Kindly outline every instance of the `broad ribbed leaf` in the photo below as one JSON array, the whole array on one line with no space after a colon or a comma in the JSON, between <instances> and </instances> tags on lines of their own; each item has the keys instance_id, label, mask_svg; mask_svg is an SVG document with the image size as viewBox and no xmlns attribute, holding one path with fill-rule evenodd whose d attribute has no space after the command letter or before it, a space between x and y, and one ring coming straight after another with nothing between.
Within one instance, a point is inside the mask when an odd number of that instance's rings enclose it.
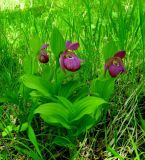
<instances>
[{"instance_id":1,"label":"broad ribbed leaf","mask_svg":"<svg viewBox=\"0 0 145 160\"><path fill-rule=\"evenodd\" d=\"M113 41L112 41L108 43L103 47L102 53L103 51L104 59L106 60L111 57L113 57L117 50L118 50L115 42Z\"/></svg>"},{"instance_id":2,"label":"broad ribbed leaf","mask_svg":"<svg viewBox=\"0 0 145 160\"><path fill-rule=\"evenodd\" d=\"M32 59L30 55L26 55L23 60L23 69L25 74L32 74L32 65L33 67L32 63Z\"/></svg>"},{"instance_id":3,"label":"broad ribbed leaf","mask_svg":"<svg viewBox=\"0 0 145 160\"><path fill-rule=\"evenodd\" d=\"M58 92L59 97L60 96L63 96L67 98L71 96L75 90L79 88L82 84L77 81L69 81L69 82L63 85L62 84Z\"/></svg>"},{"instance_id":4,"label":"broad ribbed leaf","mask_svg":"<svg viewBox=\"0 0 145 160\"><path fill-rule=\"evenodd\" d=\"M56 94L58 95L59 90L61 89L61 84L62 86L63 80L64 80L66 75L65 74L60 68L58 68L56 76L57 76L56 81L54 83L54 89Z\"/></svg>"},{"instance_id":5,"label":"broad ribbed leaf","mask_svg":"<svg viewBox=\"0 0 145 160\"><path fill-rule=\"evenodd\" d=\"M44 121L50 124L59 124L66 128L70 129L69 123L68 120L68 116L69 112L65 106L58 103L49 103L41 105L34 111L34 114L39 113Z\"/></svg>"},{"instance_id":6,"label":"broad ribbed leaf","mask_svg":"<svg viewBox=\"0 0 145 160\"><path fill-rule=\"evenodd\" d=\"M73 122L74 125L76 129L76 132L73 134L76 136L80 135L81 133L85 132L93 126L96 122L95 118L93 118L89 115L85 115L80 119L78 120Z\"/></svg>"},{"instance_id":7,"label":"broad ribbed leaf","mask_svg":"<svg viewBox=\"0 0 145 160\"><path fill-rule=\"evenodd\" d=\"M92 115L90 116L95 117L95 113L99 106L107 102L104 99L96 97L91 96L87 96L89 97L86 97L74 103L73 112L74 117L73 117L72 121L77 120L81 118L85 115Z\"/></svg>"},{"instance_id":8,"label":"broad ribbed leaf","mask_svg":"<svg viewBox=\"0 0 145 160\"><path fill-rule=\"evenodd\" d=\"M30 46L32 54L34 54L34 57L37 53L38 55L38 53L41 48L41 44L42 46L40 39L38 35L36 35L30 39Z\"/></svg>"},{"instance_id":9,"label":"broad ribbed leaf","mask_svg":"<svg viewBox=\"0 0 145 160\"><path fill-rule=\"evenodd\" d=\"M34 89L38 91L42 94L47 97L50 97L50 93L52 92L51 89L51 87L49 83L40 77L32 75L26 75L22 76L22 81L26 87L31 88L29 89Z\"/></svg>"},{"instance_id":10,"label":"broad ribbed leaf","mask_svg":"<svg viewBox=\"0 0 145 160\"><path fill-rule=\"evenodd\" d=\"M50 42L51 48L55 56L58 58L60 53L61 52L65 50L65 42L62 35L61 34L57 28L53 28L53 29Z\"/></svg>"},{"instance_id":11,"label":"broad ribbed leaf","mask_svg":"<svg viewBox=\"0 0 145 160\"><path fill-rule=\"evenodd\" d=\"M91 92L93 95L99 94L99 98L100 97L106 100L107 102L112 95L114 91L114 79L94 79L91 83L91 88L90 86Z\"/></svg>"},{"instance_id":12,"label":"broad ribbed leaf","mask_svg":"<svg viewBox=\"0 0 145 160\"><path fill-rule=\"evenodd\" d=\"M73 105L67 98L59 96L57 96L58 100L64 105L64 108L65 106L67 110L71 111L73 106Z\"/></svg>"}]
</instances>

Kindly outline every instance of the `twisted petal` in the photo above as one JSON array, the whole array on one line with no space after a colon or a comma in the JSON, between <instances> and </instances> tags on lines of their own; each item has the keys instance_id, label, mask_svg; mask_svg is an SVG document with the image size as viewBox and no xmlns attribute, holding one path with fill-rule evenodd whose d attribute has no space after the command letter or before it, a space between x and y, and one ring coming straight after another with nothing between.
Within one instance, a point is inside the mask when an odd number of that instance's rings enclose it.
<instances>
[{"instance_id":1,"label":"twisted petal","mask_svg":"<svg viewBox=\"0 0 145 160\"><path fill-rule=\"evenodd\" d=\"M123 49L122 51L117 52L114 56L114 57L118 57L122 59L125 57L126 53Z\"/></svg>"},{"instance_id":2,"label":"twisted petal","mask_svg":"<svg viewBox=\"0 0 145 160\"><path fill-rule=\"evenodd\" d=\"M44 49L45 49L50 45L46 44L44 44L41 46L41 50Z\"/></svg>"},{"instance_id":3,"label":"twisted petal","mask_svg":"<svg viewBox=\"0 0 145 160\"><path fill-rule=\"evenodd\" d=\"M67 41L66 44L66 48L69 50L77 50L79 47L79 43L77 42L72 43L69 41Z\"/></svg>"},{"instance_id":4,"label":"twisted petal","mask_svg":"<svg viewBox=\"0 0 145 160\"><path fill-rule=\"evenodd\" d=\"M71 44L71 42L70 41L66 41L66 48L68 49Z\"/></svg>"}]
</instances>

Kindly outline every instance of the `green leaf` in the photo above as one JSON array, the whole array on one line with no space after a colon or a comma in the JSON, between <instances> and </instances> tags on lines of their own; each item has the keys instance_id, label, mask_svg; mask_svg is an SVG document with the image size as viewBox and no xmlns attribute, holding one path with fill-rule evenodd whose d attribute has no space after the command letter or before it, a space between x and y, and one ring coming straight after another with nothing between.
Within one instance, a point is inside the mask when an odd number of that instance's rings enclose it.
<instances>
[{"instance_id":1,"label":"green leaf","mask_svg":"<svg viewBox=\"0 0 145 160\"><path fill-rule=\"evenodd\" d=\"M95 119L97 123L100 119L102 115L103 108L100 104L100 107L99 105L95 113Z\"/></svg>"},{"instance_id":2,"label":"green leaf","mask_svg":"<svg viewBox=\"0 0 145 160\"><path fill-rule=\"evenodd\" d=\"M0 103L5 103L9 101L10 100L6 97L0 97Z\"/></svg>"},{"instance_id":3,"label":"green leaf","mask_svg":"<svg viewBox=\"0 0 145 160\"><path fill-rule=\"evenodd\" d=\"M69 81L69 82L62 85L61 86L58 92L59 97L60 96L63 96L67 98L71 96L75 90L77 90L82 84L77 81Z\"/></svg>"},{"instance_id":4,"label":"green leaf","mask_svg":"<svg viewBox=\"0 0 145 160\"><path fill-rule=\"evenodd\" d=\"M33 73L32 72L32 67L33 69L32 65L33 67L32 60L32 59L30 55L26 55L24 58L23 67L24 73L29 74Z\"/></svg>"},{"instance_id":5,"label":"green leaf","mask_svg":"<svg viewBox=\"0 0 145 160\"><path fill-rule=\"evenodd\" d=\"M111 57L114 56L114 55L117 51L118 50L115 42L113 41L112 41L108 43L104 46L103 51L102 51L104 55L104 59L106 60Z\"/></svg>"},{"instance_id":6,"label":"green leaf","mask_svg":"<svg viewBox=\"0 0 145 160\"><path fill-rule=\"evenodd\" d=\"M42 156L40 150L38 146L38 145L37 141L36 136L32 127L30 125L28 128L28 136L30 140L35 147L36 150L40 156L41 158Z\"/></svg>"},{"instance_id":7,"label":"green leaf","mask_svg":"<svg viewBox=\"0 0 145 160\"><path fill-rule=\"evenodd\" d=\"M96 122L95 118L93 118L89 115L84 115L82 118L76 121L74 121L72 125L74 124L75 128L76 128L76 132L73 134L76 136L80 135L81 133L85 132L89 129L94 125L96 124Z\"/></svg>"},{"instance_id":8,"label":"green leaf","mask_svg":"<svg viewBox=\"0 0 145 160\"><path fill-rule=\"evenodd\" d=\"M64 51L65 49L65 42L62 35L61 34L58 29L54 27L52 33L50 43L52 51L56 57L57 59L59 56L60 52Z\"/></svg>"},{"instance_id":9,"label":"green leaf","mask_svg":"<svg viewBox=\"0 0 145 160\"><path fill-rule=\"evenodd\" d=\"M90 91L89 92L89 87L85 85L80 87L79 87L74 91L77 92L70 97L72 101L77 101L87 96Z\"/></svg>"},{"instance_id":10,"label":"green leaf","mask_svg":"<svg viewBox=\"0 0 145 160\"><path fill-rule=\"evenodd\" d=\"M39 113L44 121L50 124L59 124L68 129L70 129L69 123L68 120L69 112L67 108L65 106L58 103L49 103L41 105L34 111L34 114Z\"/></svg>"},{"instance_id":11,"label":"green leaf","mask_svg":"<svg viewBox=\"0 0 145 160\"><path fill-rule=\"evenodd\" d=\"M57 96L57 97L59 101L60 102L64 105L69 112L72 112L73 105L67 98L59 96Z\"/></svg>"},{"instance_id":12,"label":"green leaf","mask_svg":"<svg viewBox=\"0 0 145 160\"><path fill-rule=\"evenodd\" d=\"M4 137L11 133L13 132L11 131L18 131L16 132L21 131L19 132L24 131L28 128L28 123L26 122L21 125L19 125L16 127L13 125L8 125L4 130L2 133L3 138Z\"/></svg>"},{"instance_id":13,"label":"green leaf","mask_svg":"<svg viewBox=\"0 0 145 160\"><path fill-rule=\"evenodd\" d=\"M80 100L75 102L74 104L73 111L73 116L75 116L71 119L74 121L74 120L78 120L84 116L85 115L92 115L90 116L95 117L95 113L99 106L105 103L107 103L104 99L97 97L89 96L87 97L86 97Z\"/></svg>"},{"instance_id":14,"label":"green leaf","mask_svg":"<svg viewBox=\"0 0 145 160\"><path fill-rule=\"evenodd\" d=\"M33 55L36 56L39 52L41 48L41 44L42 46L40 39L38 35L36 35L30 39L30 48Z\"/></svg>"},{"instance_id":15,"label":"green leaf","mask_svg":"<svg viewBox=\"0 0 145 160\"><path fill-rule=\"evenodd\" d=\"M109 146L107 146L107 150L112 153L115 157L121 159L119 160L124 160L124 158L123 158L119 155L117 151L116 151L112 148Z\"/></svg>"},{"instance_id":16,"label":"green leaf","mask_svg":"<svg viewBox=\"0 0 145 160\"><path fill-rule=\"evenodd\" d=\"M62 136L56 136L54 140L53 139L53 144L60 145L58 146L68 147L69 148L73 146L72 142L67 138Z\"/></svg>"},{"instance_id":17,"label":"green leaf","mask_svg":"<svg viewBox=\"0 0 145 160\"><path fill-rule=\"evenodd\" d=\"M38 91L42 94L47 97L49 97L52 95L50 94L52 91L51 84L40 77L32 75L25 75L23 76L22 77L22 81L26 87L31 88L29 89L34 89Z\"/></svg>"},{"instance_id":18,"label":"green leaf","mask_svg":"<svg viewBox=\"0 0 145 160\"><path fill-rule=\"evenodd\" d=\"M90 87L91 93L91 94L95 95L98 94L99 96L100 97L106 100L107 102L112 95L114 91L114 79L96 79L92 80Z\"/></svg>"},{"instance_id":19,"label":"green leaf","mask_svg":"<svg viewBox=\"0 0 145 160\"><path fill-rule=\"evenodd\" d=\"M8 125L4 130L2 133L2 137L4 137L11 133L13 130L13 125Z\"/></svg>"},{"instance_id":20,"label":"green leaf","mask_svg":"<svg viewBox=\"0 0 145 160\"><path fill-rule=\"evenodd\" d=\"M22 124L17 126L14 130L19 132L20 130L20 132L25 131L28 127L28 122L26 122Z\"/></svg>"},{"instance_id":21,"label":"green leaf","mask_svg":"<svg viewBox=\"0 0 145 160\"><path fill-rule=\"evenodd\" d=\"M61 86L63 82L63 81L65 78L65 74L59 67L56 73L56 76L54 84L54 87L55 93L59 95L59 93L57 93L61 90Z\"/></svg>"},{"instance_id":22,"label":"green leaf","mask_svg":"<svg viewBox=\"0 0 145 160\"><path fill-rule=\"evenodd\" d=\"M139 115L141 126L143 130L145 136L145 121L142 116L139 110Z\"/></svg>"}]
</instances>

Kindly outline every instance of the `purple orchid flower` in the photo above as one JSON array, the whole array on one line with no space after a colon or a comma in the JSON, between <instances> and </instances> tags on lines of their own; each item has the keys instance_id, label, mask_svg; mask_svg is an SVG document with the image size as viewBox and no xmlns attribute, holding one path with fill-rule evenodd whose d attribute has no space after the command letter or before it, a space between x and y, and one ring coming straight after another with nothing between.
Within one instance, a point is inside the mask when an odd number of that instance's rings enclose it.
<instances>
[{"instance_id":1,"label":"purple orchid flower","mask_svg":"<svg viewBox=\"0 0 145 160\"><path fill-rule=\"evenodd\" d=\"M122 50L122 51L117 52L114 56L107 60L105 64L104 74L106 75L106 71L108 70L111 77L116 77L118 75L126 72L125 67L124 67L122 59L125 57L126 53L126 52Z\"/></svg>"},{"instance_id":2,"label":"purple orchid flower","mask_svg":"<svg viewBox=\"0 0 145 160\"><path fill-rule=\"evenodd\" d=\"M42 63L48 63L49 59L49 57L46 51L46 49L49 45L48 44L44 44L44 46L43 44L40 50L40 53L38 57L39 61Z\"/></svg>"},{"instance_id":3,"label":"purple orchid flower","mask_svg":"<svg viewBox=\"0 0 145 160\"><path fill-rule=\"evenodd\" d=\"M79 47L79 43L77 42L73 43L69 41L66 42L66 47L67 49L61 54L59 59L60 65L63 70L67 70L73 72L74 72L80 69L81 65L82 64L80 63L84 61L79 58L79 56L78 58L74 52L68 50L77 50Z\"/></svg>"}]
</instances>

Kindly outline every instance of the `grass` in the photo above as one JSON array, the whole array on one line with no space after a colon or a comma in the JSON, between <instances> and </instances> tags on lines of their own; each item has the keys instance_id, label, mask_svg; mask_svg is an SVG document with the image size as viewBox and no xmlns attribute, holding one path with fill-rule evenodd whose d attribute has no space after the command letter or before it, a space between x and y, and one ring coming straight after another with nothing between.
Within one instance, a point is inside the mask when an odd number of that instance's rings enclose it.
<instances>
[{"instance_id":1,"label":"grass","mask_svg":"<svg viewBox=\"0 0 145 160\"><path fill-rule=\"evenodd\" d=\"M65 0L61 1L55 0L33 2L33 6L30 8L30 4L26 2L27 5L23 11L17 7L13 10L6 9L0 11L1 21L1 41L0 46L1 50L0 59L0 119L0 135L1 139L0 146L0 159L8 160L13 159L19 160L22 159L49 159L55 160L68 159L87 160L93 159L114 160L120 159L131 160L141 160L145 159L145 104L144 98L145 98L145 37L145 6L142 0L102 1L95 0L91 2L86 0L70 1ZM20 78L24 73L24 57L29 56L33 53L30 43L31 39L38 34L42 43L50 42L52 32L54 25L58 28L66 40L79 41L80 47L77 53L81 59L85 59L85 63L79 72L72 76L73 80L79 77L82 83L89 83L94 78L103 75L104 64L104 60L111 56L119 50L126 50L127 55L124 61L127 73L118 77L115 83L115 91L109 102L109 107L106 119L101 121L91 129L86 132L83 136L78 138L75 153L70 149L52 144L54 137L58 134L62 134L60 129L49 125L41 120L37 116L32 120L31 110L35 108L35 104L31 99L29 95L29 91L21 85ZM28 131L18 132L14 126L22 125L24 122L31 121L35 134L33 138L32 131L27 134ZM36 137L39 148L31 143ZM5 136L2 134L6 127L9 126ZM11 133L11 127L13 130ZM49 49L50 55L51 50Z\"/></svg>"}]
</instances>

